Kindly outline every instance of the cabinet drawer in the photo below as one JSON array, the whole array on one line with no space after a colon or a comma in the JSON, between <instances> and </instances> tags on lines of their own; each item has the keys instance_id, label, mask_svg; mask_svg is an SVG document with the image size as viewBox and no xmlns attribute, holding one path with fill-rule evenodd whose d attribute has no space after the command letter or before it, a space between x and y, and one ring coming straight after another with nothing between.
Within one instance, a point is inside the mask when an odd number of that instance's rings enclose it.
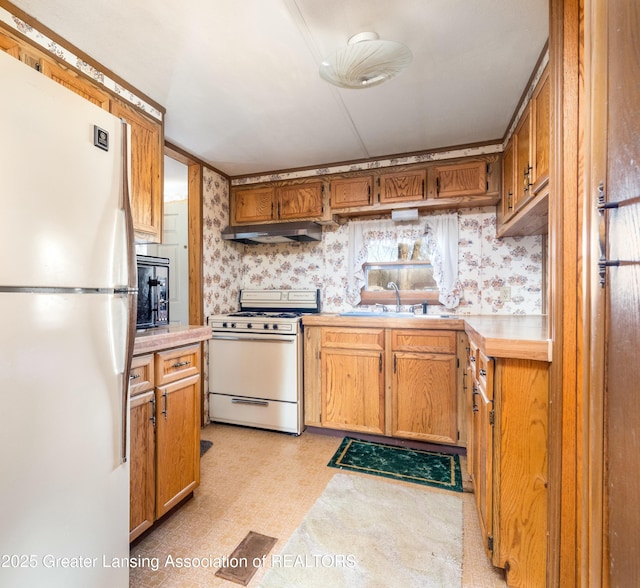
<instances>
[{"instance_id":1,"label":"cabinet drawer","mask_svg":"<svg viewBox=\"0 0 640 588\"><path fill-rule=\"evenodd\" d=\"M131 397L153 389L155 384L154 371L154 357L152 353L147 355L137 356L132 358L129 380L129 393Z\"/></svg>"},{"instance_id":2,"label":"cabinet drawer","mask_svg":"<svg viewBox=\"0 0 640 588\"><path fill-rule=\"evenodd\" d=\"M384 350L384 329L352 328L341 328L339 329L325 328L322 331L321 343L322 347L333 348L363 349L376 350Z\"/></svg>"},{"instance_id":3,"label":"cabinet drawer","mask_svg":"<svg viewBox=\"0 0 640 588\"><path fill-rule=\"evenodd\" d=\"M404 330L392 330L392 347L393 351L407 351L451 354L456 352L456 333L452 331L426 330L417 330L408 329Z\"/></svg>"},{"instance_id":4,"label":"cabinet drawer","mask_svg":"<svg viewBox=\"0 0 640 588\"><path fill-rule=\"evenodd\" d=\"M173 382L186 377L199 374L200 370L200 344L187 346L156 353L156 386L162 386L168 383Z\"/></svg>"}]
</instances>

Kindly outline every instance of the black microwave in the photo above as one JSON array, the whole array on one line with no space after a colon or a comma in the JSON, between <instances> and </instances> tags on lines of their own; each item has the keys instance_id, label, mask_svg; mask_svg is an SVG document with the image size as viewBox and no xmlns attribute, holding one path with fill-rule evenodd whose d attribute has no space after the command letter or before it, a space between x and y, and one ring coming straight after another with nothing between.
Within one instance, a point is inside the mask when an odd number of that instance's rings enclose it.
<instances>
[{"instance_id":1,"label":"black microwave","mask_svg":"<svg viewBox=\"0 0 640 588\"><path fill-rule=\"evenodd\" d=\"M141 255L137 255L137 274L138 288L137 311L137 330L169 325L169 258Z\"/></svg>"}]
</instances>

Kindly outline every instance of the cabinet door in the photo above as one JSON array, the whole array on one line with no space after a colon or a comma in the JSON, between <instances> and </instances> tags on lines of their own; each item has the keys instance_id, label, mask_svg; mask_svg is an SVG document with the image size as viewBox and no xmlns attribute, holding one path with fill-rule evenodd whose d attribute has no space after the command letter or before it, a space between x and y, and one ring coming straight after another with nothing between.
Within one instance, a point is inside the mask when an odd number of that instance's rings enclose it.
<instances>
[{"instance_id":1,"label":"cabinet door","mask_svg":"<svg viewBox=\"0 0 640 588\"><path fill-rule=\"evenodd\" d=\"M502 199L501 203L502 219L504 221L508 220L515 212L514 199L515 173L514 158L515 140L515 136L509 140L503 154L502 179Z\"/></svg>"},{"instance_id":2,"label":"cabinet door","mask_svg":"<svg viewBox=\"0 0 640 588\"><path fill-rule=\"evenodd\" d=\"M273 220L275 219L275 191L273 187L260 187L256 188L239 189L234 192L233 201L233 219L236 224L252 223Z\"/></svg>"},{"instance_id":3,"label":"cabinet door","mask_svg":"<svg viewBox=\"0 0 640 588\"><path fill-rule=\"evenodd\" d=\"M423 200L426 196L426 169L420 169L411 171L381 174L379 179L380 185L380 203L384 204L397 202L414 201Z\"/></svg>"},{"instance_id":4,"label":"cabinet door","mask_svg":"<svg viewBox=\"0 0 640 588\"><path fill-rule=\"evenodd\" d=\"M159 518L176 505L199 485L199 464L200 460L199 447L199 433L200 411L199 407L200 375L195 375L156 389L157 416L156 465L156 517Z\"/></svg>"},{"instance_id":5,"label":"cabinet door","mask_svg":"<svg viewBox=\"0 0 640 588\"><path fill-rule=\"evenodd\" d=\"M469 162L450 165L438 166L434 168L436 179L436 198L442 198L466 196L477 196L486 194L488 190L487 183L487 161L471 161Z\"/></svg>"},{"instance_id":6,"label":"cabinet door","mask_svg":"<svg viewBox=\"0 0 640 588\"><path fill-rule=\"evenodd\" d=\"M373 200L373 178L371 176L331 180L331 196L330 203L332 209L341 209L360 206L367 206L372 204Z\"/></svg>"},{"instance_id":7,"label":"cabinet door","mask_svg":"<svg viewBox=\"0 0 640 588\"><path fill-rule=\"evenodd\" d=\"M494 517L493 526L494 542L493 565L507 569L507 581L509 586L541 586L545 585L547 543L548 417L548 379L549 363L518 359L498 359L495 380L495 409L494 474Z\"/></svg>"},{"instance_id":8,"label":"cabinet door","mask_svg":"<svg viewBox=\"0 0 640 588\"><path fill-rule=\"evenodd\" d=\"M322 381L322 401L321 418L323 426L333 428L371 433L384 434L384 381L383 352L371 350L323 349L321 357Z\"/></svg>"},{"instance_id":9,"label":"cabinet door","mask_svg":"<svg viewBox=\"0 0 640 588\"><path fill-rule=\"evenodd\" d=\"M535 195L548 184L549 176L550 125L550 86L548 72L545 73L538 84L533 97L534 119L534 166L532 182L532 191Z\"/></svg>"},{"instance_id":10,"label":"cabinet door","mask_svg":"<svg viewBox=\"0 0 640 588\"><path fill-rule=\"evenodd\" d=\"M320 217L323 211L322 199L323 197L323 182L314 182L313 183L297 184L286 186L281 186L276 189L276 196L278 207L278 213L277 215L280 220L287 220Z\"/></svg>"},{"instance_id":11,"label":"cabinet door","mask_svg":"<svg viewBox=\"0 0 640 588\"><path fill-rule=\"evenodd\" d=\"M531 113L530 106L527 106L515 132L516 137L515 150L515 177L514 206L516 210L524 204L530 198L531 194L530 186L532 174L531 155Z\"/></svg>"},{"instance_id":12,"label":"cabinet door","mask_svg":"<svg viewBox=\"0 0 640 588\"><path fill-rule=\"evenodd\" d=\"M147 529L152 526L155 518L155 394L153 390L132 397L130 403L130 533L129 540L132 541Z\"/></svg>"},{"instance_id":13,"label":"cabinet door","mask_svg":"<svg viewBox=\"0 0 640 588\"><path fill-rule=\"evenodd\" d=\"M1 50L18 59L20 58L20 47L19 43L12 38L1 33L0 34L0 50Z\"/></svg>"},{"instance_id":14,"label":"cabinet door","mask_svg":"<svg viewBox=\"0 0 640 588\"><path fill-rule=\"evenodd\" d=\"M475 381L475 407L472 434L474 456L472 461L473 465L472 476L477 509L479 516L483 542L487 555L491 558L493 554L491 545L493 530L493 435L493 402L479 383Z\"/></svg>"},{"instance_id":15,"label":"cabinet door","mask_svg":"<svg viewBox=\"0 0 640 588\"><path fill-rule=\"evenodd\" d=\"M40 59L41 72L48 77L101 108L105 110L109 110L110 101L108 93L81 77L71 70L64 69L51 61L47 59Z\"/></svg>"},{"instance_id":16,"label":"cabinet door","mask_svg":"<svg viewBox=\"0 0 640 588\"><path fill-rule=\"evenodd\" d=\"M402 352L393 352L392 404L392 435L402 437L453 444L457 444L457 422L456 355Z\"/></svg>"},{"instance_id":17,"label":"cabinet door","mask_svg":"<svg viewBox=\"0 0 640 588\"><path fill-rule=\"evenodd\" d=\"M131 191L130 198L135 232L138 240L160 243L162 235L163 147L162 129L160 123L151 120L127 105L113 98L111 102L111 112L115 115L124 119L129 123L131 131Z\"/></svg>"}]
</instances>

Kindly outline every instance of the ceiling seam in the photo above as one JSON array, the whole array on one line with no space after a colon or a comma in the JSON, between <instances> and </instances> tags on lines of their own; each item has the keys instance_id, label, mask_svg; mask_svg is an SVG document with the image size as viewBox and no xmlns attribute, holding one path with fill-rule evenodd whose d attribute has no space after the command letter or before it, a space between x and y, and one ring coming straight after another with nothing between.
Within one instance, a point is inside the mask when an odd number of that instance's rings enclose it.
<instances>
[{"instance_id":1,"label":"ceiling seam","mask_svg":"<svg viewBox=\"0 0 640 588\"><path fill-rule=\"evenodd\" d=\"M314 42L313 37L305 19L298 5L296 0L282 0L285 5L302 36L318 68L323 58ZM364 154L365 159L372 157L367 148L347 107L342 98L338 89L332 86L329 89L336 102L341 109L352 131Z\"/></svg>"}]
</instances>

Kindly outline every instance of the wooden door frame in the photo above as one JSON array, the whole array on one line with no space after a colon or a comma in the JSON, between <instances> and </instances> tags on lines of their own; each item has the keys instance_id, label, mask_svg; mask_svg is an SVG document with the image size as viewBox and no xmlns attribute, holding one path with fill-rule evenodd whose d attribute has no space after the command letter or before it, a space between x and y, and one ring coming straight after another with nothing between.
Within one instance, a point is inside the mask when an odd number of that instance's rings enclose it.
<instances>
[{"instance_id":1,"label":"wooden door frame","mask_svg":"<svg viewBox=\"0 0 640 588\"><path fill-rule=\"evenodd\" d=\"M189 325L204 325L205 318L204 313L203 272L202 264L203 259L203 165L201 161L179 148L169 143L165 142L164 154L188 166L188 234L189 266L188 270L189 280L188 286L189 290Z\"/></svg>"},{"instance_id":2,"label":"wooden door frame","mask_svg":"<svg viewBox=\"0 0 640 588\"><path fill-rule=\"evenodd\" d=\"M583 518L586 506L581 456L584 445L583 433L583 407L584 343L583 316L585 292L583 278L583 181L581 177L584 145L581 140L581 127L584 90L581 68L584 54L583 0L550 0L550 61L552 125L550 147L550 197L549 212L549 267L550 289L549 312L553 347L549 393L549 483L547 586L571 587L580 585L582 551L584 546Z\"/></svg>"}]
</instances>

